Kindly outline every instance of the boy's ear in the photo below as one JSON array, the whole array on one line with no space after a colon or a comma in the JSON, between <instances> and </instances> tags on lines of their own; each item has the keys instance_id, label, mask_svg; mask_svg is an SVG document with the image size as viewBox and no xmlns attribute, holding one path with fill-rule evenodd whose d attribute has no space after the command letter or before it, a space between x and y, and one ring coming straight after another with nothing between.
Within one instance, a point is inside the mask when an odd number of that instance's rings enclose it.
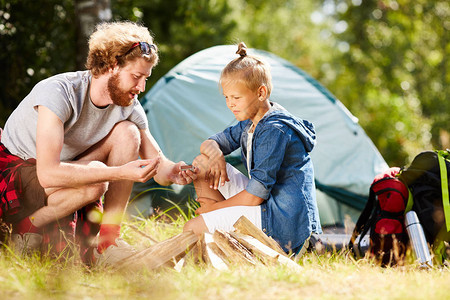
<instances>
[{"instance_id":1,"label":"boy's ear","mask_svg":"<svg viewBox=\"0 0 450 300\"><path fill-rule=\"evenodd\" d=\"M266 86L264 85L263 85L258 88L258 99L259 101L263 101L267 99L267 93L268 91Z\"/></svg>"}]
</instances>

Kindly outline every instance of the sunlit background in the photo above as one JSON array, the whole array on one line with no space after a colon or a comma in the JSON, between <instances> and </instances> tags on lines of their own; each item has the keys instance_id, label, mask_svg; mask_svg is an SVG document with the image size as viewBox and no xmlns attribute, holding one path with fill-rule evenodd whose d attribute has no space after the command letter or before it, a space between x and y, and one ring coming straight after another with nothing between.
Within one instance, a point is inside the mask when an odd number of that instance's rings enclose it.
<instances>
[{"instance_id":1,"label":"sunlit background","mask_svg":"<svg viewBox=\"0 0 450 300\"><path fill-rule=\"evenodd\" d=\"M0 1L0 127L4 125L8 115L38 81L55 74L84 68L87 38L94 28L95 24L104 20L130 20L140 22L150 28L160 49L161 61L148 82L147 89L176 64L197 51L216 45L245 41L249 47L269 51L284 58L304 70L330 90L354 114L386 160L390 166L403 166L422 150L450 148L449 93L450 76L448 59L449 55L450 3L445 0L327 0L323 1L309 0L284 1L280 0L93 0L59 0L29 1L17 0L13 1Z\"/></svg>"}]
</instances>

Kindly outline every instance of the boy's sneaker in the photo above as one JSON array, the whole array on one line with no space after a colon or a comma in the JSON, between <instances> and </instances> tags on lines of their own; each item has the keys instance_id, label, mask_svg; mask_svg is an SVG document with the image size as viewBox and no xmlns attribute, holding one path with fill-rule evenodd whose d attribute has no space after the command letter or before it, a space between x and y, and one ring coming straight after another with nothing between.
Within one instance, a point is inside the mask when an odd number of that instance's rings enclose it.
<instances>
[{"instance_id":1,"label":"boy's sneaker","mask_svg":"<svg viewBox=\"0 0 450 300\"><path fill-rule=\"evenodd\" d=\"M122 239L118 237L115 241L116 245L111 245L100 254L96 248L93 252L94 258L94 264L98 266L102 266L107 267L116 265L123 260L137 253L135 249Z\"/></svg>"},{"instance_id":2,"label":"boy's sneaker","mask_svg":"<svg viewBox=\"0 0 450 300\"><path fill-rule=\"evenodd\" d=\"M40 234L34 233L24 233L23 235L19 234L11 234L11 242L10 244L14 252L19 255L23 255L30 254L36 251L41 251L41 245L44 237Z\"/></svg>"}]
</instances>

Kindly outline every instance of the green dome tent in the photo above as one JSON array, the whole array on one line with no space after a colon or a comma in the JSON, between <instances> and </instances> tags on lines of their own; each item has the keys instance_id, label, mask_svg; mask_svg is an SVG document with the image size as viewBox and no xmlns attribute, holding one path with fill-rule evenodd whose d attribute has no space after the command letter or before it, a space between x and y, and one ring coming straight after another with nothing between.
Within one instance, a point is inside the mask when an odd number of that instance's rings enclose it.
<instances>
[{"instance_id":1,"label":"green dome tent","mask_svg":"<svg viewBox=\"0 0 450 300\"><path fill-rule=\"evenodd\" d=\"M356 118L327 90L303 71L285 60L265 51L250 49L249 53L261 57L270 64L272 73L274 87L270 99L280 104L296 116L311 121L316 128L317 144L311 154L315 169L315 176L320 217L323 225L342 224L347 214L355 221L365 204L369 187L375 175L389 168L372 142L358 124ZM142 103L148 117L151 132L167 157L174 161L182 160L189 163L199 154L200 144L211 135L237 122L234 116L228 109L218 83L221 71L227 63L236 57L236 46L216 46L201 51L187 58L176 66L157 82L143 98ZM236 151L227 158L229 162L244 170L240 164L240 154ZM180 193L181 186L174 186L175 193Z\"/></svg>"}]
</instances>

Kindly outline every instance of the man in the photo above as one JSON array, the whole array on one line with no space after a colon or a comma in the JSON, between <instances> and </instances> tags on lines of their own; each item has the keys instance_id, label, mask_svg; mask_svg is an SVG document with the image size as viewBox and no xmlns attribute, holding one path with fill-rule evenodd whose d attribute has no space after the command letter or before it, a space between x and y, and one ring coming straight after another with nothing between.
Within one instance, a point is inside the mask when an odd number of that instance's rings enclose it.
<instances>
[{"instance_id":1,"label":"man","mask_svg":"<svg viewBox=\"0 0 450 300\"><path fill-rule=\"evenodd\" d=\"M130 22L100 24L90 38L87 71L60 74L39 82L11 115L7 121L0 141L6 148L2 153L8 158L9 166L0 166L4 182L14 182L14 187L8 191L19 194L1 202L15 203L4 209L4 218L13 222L12 240L16 247L28 249L39 246L42 240L40 229L45 225L70 215L104 196L104 212L94 256L97 263L112 264L134 253L133 248L119 238L121 221L132 189L133 182L145 182L152 178L161 185L190 183L196 176L194 172L181 172L180 167L184 162L175 163L165 158L149 130L145 113L136 96L145 90L145 84L158 60L157 49L147 28Z\"/></svg>"}]
</instances>

